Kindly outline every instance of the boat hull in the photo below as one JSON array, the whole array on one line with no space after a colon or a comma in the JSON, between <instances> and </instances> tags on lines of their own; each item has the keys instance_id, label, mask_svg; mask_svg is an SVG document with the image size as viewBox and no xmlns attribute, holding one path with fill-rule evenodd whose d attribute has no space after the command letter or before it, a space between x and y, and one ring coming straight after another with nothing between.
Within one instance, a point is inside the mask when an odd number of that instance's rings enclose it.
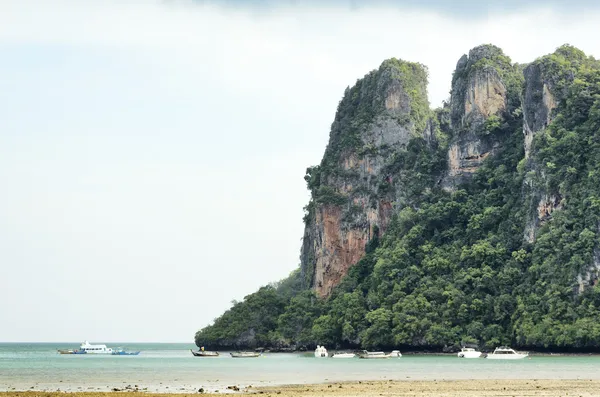
<instances>
[{"instance_id":1,"label":"boat hull","mask_svg":"<svg viewBox=\"0 0 600 397\"><path fill-rule=\"evenodd\" d=\"M364 351L360 353L358 353L358 357L362 359L380 359L395 358L402 357L402 356L400 352L401 351L395 350L388 354L383 353L385 352L370 352Z\"/></svg>"},{"instance_id":2,"label":"boat hull","mask_svg":"<svg viewBox=\"0 0 600 397\"><path fill-rule=\"evenodd\" d=\"M459 358L480 358L482 354L481 352L461 352L457 354Z\"/></svg>"},{"instance_id":3,"label":"boat hull","mask_svg":"<svg viewBox=\"0 0 600 397\"><path fill-rule=\"evenodd\" d=\"M497 360L512 360L523 359L525 358L529 356L526 354L504 354L500 355L488 354L486 358L488 359Z\"/></svg>"},{"instance_id":4,"label":"boat hull","mask_svg":"<svg viewBox=\"0 0 600 397\"><path fill-rule=\"evenodd\" d=\"M214 351L198 351L196 352L192 350L190 350L194 357L219 357L219 353Z\"/></svg>"},{"instance_id":5,"label":"boat hull","mask_svg":"<svg viewBox=\"0 0 600 397\"><path fill-rule=\"evenodd\" d=\"M332 358L340 358L338 359L345 358L353 358L357 356L353 353L338 353L333 355Z\"/></svg>"},{"instance_id":6,"label":"boat hull","mask_svg":"<svg viewBox=\"0 0 600 397\"><path fill-rule=\"evenodd\" d=\"M256 358L260 356L261 355L260 353L248 352L240 352L238 353L230 353L231 357L234 358Z\"/></svg>"},{"instance_id":7,"label":"boat hull","mask_svg":"<svg viewBox=\"0 0 600 397\"><path fill-rule=\"evenodd\" d=\"M383 352L363 352L358 354L359 358L364 359L383 359L388 358L390 357Z\"/></svg>"}]
</instances>

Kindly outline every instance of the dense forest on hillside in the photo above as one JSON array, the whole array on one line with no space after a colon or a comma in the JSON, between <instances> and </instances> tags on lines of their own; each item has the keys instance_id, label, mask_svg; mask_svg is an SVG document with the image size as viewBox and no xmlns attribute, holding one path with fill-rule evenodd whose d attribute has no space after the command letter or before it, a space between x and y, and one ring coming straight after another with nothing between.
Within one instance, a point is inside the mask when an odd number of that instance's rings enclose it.
<instances>
[{"instance_id":1,"label":"dense forest on hillside","mask_svg":"<svg viewBox=\"0 0 600 397\"><path fill-rule=\"evenodd\" d=\"M600 286L596 286L600 261L598 232L600 223L600 63L573 47L566 45L528 65L512 65L507 57L486 60L486 67L497 67L498 61L507 65L498 71L506 83L508 105L501 117L489 116L478 132L480 139L499 143L469 180L452 189L444 189L440 183L448 169L448 144L459 131L450 126L451 103L429 113L435 140L414 135L404 151L391 158L386 171L403 185L403 203L397 206L385 233L374 232L362 256L327 298L318 298L300 268L286 279L263 287L239 302L194 336L196 344L214 348L312 348L317 344L340 348L393 348L441 350L474 343L487 350L503 344L536 349L589 350L600 348ZM523 127L526 107L524 101L542 94L526 90L524 76L530 66L542 71L544 84L550 86L557 101L549 125L534 136L529 155L525 155ZM526 230L533 216L538 216L540 198L551 197L551 208L539 217L534 239L528 239ZM350 112L357 102L341 100L337 113ZM314 184L315 167L309 169L307 184ZM323 158L327 167L336 167L329 159ZM425 126L425 117L419 113L420 126Z\"/></svg>"}]
</instances>

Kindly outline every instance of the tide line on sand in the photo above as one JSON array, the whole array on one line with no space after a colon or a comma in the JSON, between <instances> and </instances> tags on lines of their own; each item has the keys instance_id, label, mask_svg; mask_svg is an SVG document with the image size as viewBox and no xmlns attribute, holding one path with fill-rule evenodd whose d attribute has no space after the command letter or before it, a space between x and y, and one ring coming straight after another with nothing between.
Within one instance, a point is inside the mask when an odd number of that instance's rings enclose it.
<instances>
[{"instance_id":1,"label":"tide line on sand","mask_svg":"<svg viewBox=\"0 0 600 397\"><path fill-rule=\"evenodd\" d=\"M537 395L547 397L571 395L584 397L599 396L600 380L549 380L545 379L517 380L504 380L415 381L411 380L397 381L367 381L304 385L297 385L262 387L251 387L243 389L232 387L222 392L216 393L202 389L195 390L194 393L177 391L177 387L173 384L173 390L168 393L155 393L139 391L127 391L127 396L136 397L180 396L217 395L222 395L226 393L242 394L258 394L273 397L312 397L320 396L353 397L406 396L416 396L431 397L435 396L456 397L527 396ZM114 397L117 392L77 391L73 392L56 391L52 392L31 390L24 392L12 391L0 392L0 397L63 397L67 394L73 397Z\"/></svg>"}]
</instances>

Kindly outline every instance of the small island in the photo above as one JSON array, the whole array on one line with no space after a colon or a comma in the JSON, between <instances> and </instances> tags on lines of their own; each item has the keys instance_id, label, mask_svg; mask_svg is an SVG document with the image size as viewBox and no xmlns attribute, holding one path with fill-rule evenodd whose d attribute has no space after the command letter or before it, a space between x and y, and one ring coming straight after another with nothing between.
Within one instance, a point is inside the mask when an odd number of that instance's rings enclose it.
<instances>
[{"instance_id":1,"label":"small island","mask_svg":"<svg viewBox=\"0 0 600 397\"><path fill-rule=\"evenodd\" d=\"M330 138L321 163L307 169L305 179L312 196L306 207L300 267L285 279L265 286L236 303L213 323L195 334L195 344L213 349L270 349L274 351L313 350L318 344L333 349L377 349L430 352L458 352L462 346L475 345L487 353L502 345L530 351L597 352L600 347L600 296L596 287L600 266L599 233L600 212L600 62L567 44L526 64L516 64L495 45L480 45L459 58L453 75L449 99L439 108L431 110L427 97L427 68L422 64L391 58L344 90L331 127Z\"/></svg>"}]
</instances>

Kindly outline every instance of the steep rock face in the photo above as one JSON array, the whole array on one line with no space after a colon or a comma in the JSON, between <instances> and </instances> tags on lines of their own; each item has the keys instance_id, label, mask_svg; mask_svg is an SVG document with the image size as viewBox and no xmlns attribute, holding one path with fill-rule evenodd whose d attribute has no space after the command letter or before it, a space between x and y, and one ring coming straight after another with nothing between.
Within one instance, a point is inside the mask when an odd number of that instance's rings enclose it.
<instances>
[{"instance_id":1,"label":"steep rock face","mask_svg":"<svg viewBox=\"0 0 600 397\"><path fill-rule=\"evenodd\" d=\"M529 158L532 143L534 135L548 126L552 120L552 112L557 106L557 102L550 86L551 82L546 78L541 62L535 62L525 68L524 73L525 82L523 108L524 127L523 125L525 153L526 158Z\"/></svg>"},{"instance_id":2,"label":"steep rock face","mask_svg":"<svg viewBox=\"0 0 600 397\"><path fill-rule=\"evenodd\" d=\"M515 125L522 126L524 137L525 196L528 210L523 231L526 241L534 242L538 228L552 217L553 212L564 207L565 194L548 187L543 168L535 162L535 136L550 126L576 75L577 68L586 61L585 55L566 46L523 67L512 63L499 48L492 45L481 45L459 59L452 81L451 99L435 120L431 116L426 95L426 73L421 65L395 60L385 61L379 69L368 74L345 92L331 129L330 140L321 165L307 169L306 179L312 194L305 219L306 224L301 255L302 271L306 286L314 288L320 296L328 296L352 266L363 256L365 247L373 237L386 231L393 213L410 203L397 164L413 138L420 137L432 147L436 145L436 128L441 128L450 138L446 153L446 169L438 183L446 190L453 191L460 184L468 181L486 159L498 152L507 136Z\"/></svg>"},{"instance_id":3,"label":"steep rock face","mask_svg":"<svg viewBox=\"0 0 600 397\"><path fill-rule=\"evenodd\" d=\"M584 62L586 58L583 53L569 51L569 46L563 46L554 53L540 58L533 62L524 69L524 75L525 81L523 93L523 126L525 157L527 168L530 172L524 182L531 195L531 205L524 232L524 238L531 243L536 240L536 232L543 223L549 219L553 211L562 209L562 200L558 192L549 191L547 185L542 165L537 163L531 157L535 153L534 138L547 128L552 122L560 103L567 95L568 87L575 78L575 71L578 65Z\"/></svg>"},{"instance_id":4,"label":"steep rock face","mask_svg":"<svg viewBox=\"0 0 600 397\"><path fill-rule=\"evenodd\" d=\"M331 129L330 140L321 164L308 169L306 179L312 194L305 219L306 224L301 255L301 268L306 284L312 286L320 296L327 296L347 272L364 254L366 244L376 234L385 232L391 218L393 207L402 202L402 185L394 182L394 176L389 172L390 166L398 153L405 152L409 141L416 136L432 140L432 127L426 88L426 71L422 65L391 59L383 63L379 69L370 73L347 90L339 106Z\"/></svg>"},{"instance_id":5,"label":"steep rock face","mask_svg":"<svg viewBox=\"0 0 600 397\"><path fill-rule=\"evenodd\" d=\"M509 87L506 80L514 71L509 58L505 56L499 48L491 45L484 45L472 49L468 55L463 55L458 62L453 78L450 104L451 112L450 117L453 136L448 153L448 170L443 182L444 188L451 190L457 185L466 181L479 167L486 158L493 153L498 146L498 140L489 135L496 129L504 119L509 109Z\"/></svg>"}]
</instances>

